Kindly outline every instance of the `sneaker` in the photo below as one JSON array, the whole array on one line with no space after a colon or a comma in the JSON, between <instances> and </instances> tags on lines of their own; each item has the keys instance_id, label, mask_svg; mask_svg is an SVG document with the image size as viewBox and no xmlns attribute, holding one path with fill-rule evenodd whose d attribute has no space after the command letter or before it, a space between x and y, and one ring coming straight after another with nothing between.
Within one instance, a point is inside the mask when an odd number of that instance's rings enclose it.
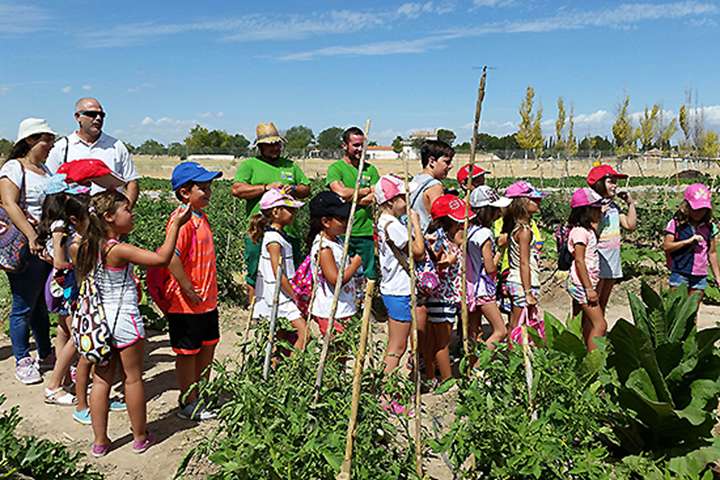
<instances>
[{"instance_id":1,"label":"sneaker","mask_svg":"<svg viewBox=\"0 0 720 480\"><path fill-rule=\"evenodd\" d=\"M91 417L90 410L91 409L87 408L81 411L75 409L73 413L73 419L83 425L91 425Z\"/></svg>"},{"instance_id":2,"label":"sneaker","mask_svg":"<svg viewBox=\"0 0 720 480\"><path fill-rule=\"evenodd\" d=\"M92 450L92 455L95 457L101 457L106 455L110 449L111 447L112 442L110 440L107 444L103 445L98 445L94 444Z\"/></svg>"},{"instance_id":3,"label":"sneaker","mask_svg":"<svg viewBox=\"0 0 720 480\"><path fill-rule=\"evenodd\" d=\"M215 413L208 410L205 406L200 404L199 399L196 399L184 407L180 401L178 415L182 419L188 420L203 421L212 419L216 417Z\"/></svg>"},{"instance_id":4,"label":"sneaker","mask_svg":"<svg viewBox=\"0 0 720 480\"><path fill-rule=\"evenodd\" d=\"M51 370L53 370L56 362L56 354L52 353L43 359L36 359L36 367L39 371L41 373Z\"/></svg>"},{"instance_id":5,"label":"sneaker","mask_svg":"<svg viewBox=\"0 0 720 480\"><path fill-rule=\"evenodd\" d=\"M35 360L30 357L25 357L17 363L15 376L17 380L26 385L34 384L42 382L42 377L35 365Z\"/></svg>"},{"instance_id":6,"label":"sneaker","mask_svg":"<svg viewBox=\"0 0 720 480\"><path fill-rule=\"evenodd\" d=\"M119 401L111 401L109 405L109 410L115 412L122 412L127 410L127 406L126 403Z\"/></svg>"},{"instance_id":7,"label":"sneaker","mask_svg":"<svg viewBox=\"0 0 720 480\"><path fill-rule=\"evenodd\" d=\"M142 453L147 450L150 446L154 444L157 438L152 434L148 433L145 440L137 441L138 440L133 441L133 452L138 454Z\"/></svg>"}]
</instances>

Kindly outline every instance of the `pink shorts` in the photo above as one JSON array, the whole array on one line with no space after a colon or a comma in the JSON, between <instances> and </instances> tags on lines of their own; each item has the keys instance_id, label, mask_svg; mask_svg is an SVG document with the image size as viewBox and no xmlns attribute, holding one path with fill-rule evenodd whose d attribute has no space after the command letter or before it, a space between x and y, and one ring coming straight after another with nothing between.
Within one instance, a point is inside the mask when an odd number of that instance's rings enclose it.
<instances>
[{"instance_id":1,"label":"pink shorts","mask_svg":"<svg viewBox=\"0 0 720 480\"><path fill-rule=\"evenodd\" d=\"M352 317L341 318L335 319L334 326L334 332L340 333L344 332L347 325L349 321ZM311 317L318 323L323 338L326 334L329 320L328 318L321 318L315 316ZM335 334L331 335L331 339L335 336L333 335Z\"/></svg>"}]
</instances>

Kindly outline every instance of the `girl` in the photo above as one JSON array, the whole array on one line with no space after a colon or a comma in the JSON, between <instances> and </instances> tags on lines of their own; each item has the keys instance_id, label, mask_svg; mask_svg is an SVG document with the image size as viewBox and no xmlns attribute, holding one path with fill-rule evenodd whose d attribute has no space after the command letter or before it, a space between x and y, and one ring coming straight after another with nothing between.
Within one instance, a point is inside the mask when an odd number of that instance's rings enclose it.
<instances>
[{"instance_id":1,"label":"girl","mask_svg":"<svg viewBox=\"0 0 720 480\"><path fill-rule=\"evenodd\" d=\"M504 340L507 335L507 329L496 301L496 285L497 269L500 259L500 253L496 252L492 227L494 223L501 216L501 209L510 205L511 200L505 197L500 197L496 191L488 186L483 185L475 188L470 195L469 202L476 216L473 222L474 226L469 230L467 250L474 275L475 294L474 299L468 298L469 320L468 330L471 342L474 346L480 331L481 314L485 316L492 327L494 331L486 341L489 348L495 348L495 344Z\"/></svg>"},{"instance_id":2,"label":"girl","mask_svg":"<svg viewBox=\"0 0 720 480\"><path fill-rule=\"evenodd\" d=\"M434 251L440 251L436 265L440 282L437 293L427 300L429 331L426 339L425 362L427 380L435 387L438 383L435 379L435 365L439 367L442 383L452 376L449 351L452 329L457 313L457 305L461 303L462 287L461 265L463 261L461 249L454 240L463 227L466 207L464 202L454 195L442 195L432 204L431 213L433 220L428 228L428 233L443 232L437 235L432 245ZM476 215L471 213L471 220Z\"/></svg>"},{"instance_id":3,"label":"girl","mask_svg":"<svg viewBox=\"0 0 720 480\"><path fill-rule=\"evenodd\" d=\"M345 234L351 205L333 191L322 191L310 201L310 230L307 241L311 246L311 265L312 277L319 281L311 310L312 316L318 324L322 335L326 334L339 268L343 253L343 244L338 237ZM346 258L346 266L342 279L343 286L339 296L335 319L334 328L338 333L343 332L347 323L356 313L355 290L353 276L362 264L362 258L357 253L351 260Z\"/></svg>"},{"instance_id":4,"label":"girl","mask_svg":"<svg viewBox=\"0 0 720 480\"><path fill-rule=\"evenodd\" d=\"M90 200L88 187L78 187L70 189L66 183L64 174L52 176L45 187L46 196L43 202L41 220L39 224L37 243L45 245L45 249L53 261L53 270L49 276L53 278L56 272L64 270L70 266L69 248L74 239L76 225L87 217L87 210ZM57 311L59 315L59 326L56 341L57 360L51 379L44 393L46 404L71 405L76 403L75 395L64 390L62 385L70 385L70 366L76 356L77 351L71 337L71 315L64 304Z\"/></svg>"},{"instance_id":5,"label":"girl","mask_svg":"<svg viewBox=\"0 0 720 480\"><path fill-rule=\"evenodd\" d=\"M509 271L506 287L510 298L511 308L510 320L508 330L512 332L519 322L523 309L537 307L540 287L539 272L539 254L535 236L530 225L530 219L532 215L540 212L540 203L545 194L526 181L519 181L509 186L504 196L512 199L503 216L502 234L507 234Z\"/></svg>"},{"instance_id":6,"label":"girl","mask_svg":"<svg viewBox=\"0 0 720 480\"><path fill-rule=\"evenodd\" d=\"M637 216L634 201L628 192L617 192L617 181L628 177L627 175L619 173L606 164L592 168L587 177L587 182L593 190L606 199L613 199L616 195L628 205L628 214L621 213L620 208L616 203L612 202L603 207L603 214L599 224L598 233L599 237L598 244L600 263L600 278L597 288L600 306L604 315L611 292L616 280L623 277L620 253L621 243L621 228L629 232L635 231L637 226Z\"/></svg>"},{"instance_id":7,"label":"girl","mask_svg":"<svg viewBox=\"0 0 720 480\"><path fill-rule=\"evenodd\" d=\"M295 294L288 279L293 277L295 270L292 247L289 239L283 228L293 224L298 208L303 206L304 202L297 201L290 195L279 189L271 189L263 195L259 203L260 213L254 215L250 218L248 232L250 239L256 244L262 241L256 286L256 295L255 318L269 318L274 299L277 269L282 260L283 270L278 310L278 318L282 317L287 319L297 331L297 338L294 342L294 348L303 349L307 342L307 330L306 323L295 302ZM292 333L279 331L277 337L290 341Z\"/></svg>"},{"instance_id":8,"label":"girl","mask_svg":"<svg viewBox=\"0 0 720 480\"><path fill-rule=\"evenodd\" d=\"M78 249L75 267L78 283L90 275L94 278L105 312L111 334L112 357L108 365L94 367L92 391L90 397L94 438L92 453L97 457L105 455L111 447L111 441L107 436L107 424L109 405L109 394L118 360L123 368L121 373L134 440L132 448L135 453L142 453L155 442L155 436L146 431L146 400L142 377L145 332L138 306L138 299L133 272L134 264L149 267L166 267L171 260L177 239L179 228L190 219L192 212L188 206L181 206L167 232L165 241L157 252L151 252L118 241L119 236L132 232L134 214L129 208L129 201L123 194L112 190L93 195L88 211L90 223Z\"/></svg>"},{"instance_id":9,"label":"girl","mask_svg":"<svg viewBox=\"0 0 720 480\"><path fill-rule=\"evenodd\" d=\"M597 348L592 338L606 335L607 324L603 312L599 304L599 296L596 290L599 281L600 267L597 233L602 214L602 207L609 202L592 189L586 187L577 190L571 198L571 212L568 222L570 229L568 240L568 249L573 256L573 260L568 278L567 289L573 301L573 317L582 311L582 324L583 336L589 352Z\"/></svg>"},{"instance_id":10,"label":"girl","mask_svg":"<svg viewBox=\"0 0 720 480\"><path fill-rule=\"evenodd\" d=\"M715 238L717 231L712 223L712 205L708 188L700 183L688 186L684 193L684 198L675 216L667 225L663 248L668 258L668 264L671 272L670 279L670 287L671 291L683 284L687 285L690 294L700 290L699 306L707 285L708 261L717 284L720 278Z\"/></svg>"}]
</instances>

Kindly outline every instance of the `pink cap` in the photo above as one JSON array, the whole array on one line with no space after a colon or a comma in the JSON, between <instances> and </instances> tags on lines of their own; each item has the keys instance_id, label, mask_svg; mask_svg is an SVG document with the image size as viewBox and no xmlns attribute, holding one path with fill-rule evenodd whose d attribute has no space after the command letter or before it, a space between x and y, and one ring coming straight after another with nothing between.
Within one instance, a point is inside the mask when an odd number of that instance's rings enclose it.
<instances>
[{"instance_id":1,"label":"pink cap","mask_svg":"<svg viewBox=\"0 0 720 480\"><path fill-rule=\"evenodd\" d=\"M431 215L433 219L445 216L448 216L452 219L458 222L462 222L465 220L466 206L465 202L454 195L446 194L436 199L431 206ZM470 209L468 218L471 219L475 217L475 214Z\"/></svg>"},{"instance_id":2,"label":"pink cap","mask_svg":"<svg viewBox=\"0 0 720 480\"><path fill-rule=\"evenodd\" d=\"M546 196L547 194L534 187L532 184L526 181L518 181L507 188L504 196L510 198L522 197L535 198L541 198Z\"/></svg>"},{"instance_id":3,"label":"pink cap","mask_svg":"<svg viewBox=\"0 0 720 480\"><path fill-rule=\"evenodd\" d=\"M381 205L399 195L404 195L406 192L404 180L399 176L392 174L386 174L388 175L383 175L375 185L374 197L376 202Z\"/></svg>"},{"instance_id":4,"label":"pink cap","mask_svg":"<svg viewBox=\"0 0 720 480\"><path fill-rule=\"evenodd\" d=\"M304 202L295 200L292 196L284 192L283 190L274 188L267 191L261 198L259 205L260 210L266 210L277 207L284 206L292 208L299 208L303 206Z\"/></svg>"},{"instance_id":5,"label":"pink cap","mask_svg":"<svg viewBox=\"0 0 720 480\"><path fill-rule=\"evenodd\" d=\"M610 202L610 199L605 199L594 190L588 187L580 188L573 194L571 200L571 208L586 206L595 206L600 207Z\"/></svg>"},{"instance_id":6,"label":"pink cap","mask_svg":"<svg viewBox=\"0 0 720 480\"><path fill-rule=\"evenodd\" d=\"M688 202L693 210L707 208L711 209L712 207L709 189L703 184L698 183L688 186L684 193L684 197Z\"/></svg>"}]
</instances>

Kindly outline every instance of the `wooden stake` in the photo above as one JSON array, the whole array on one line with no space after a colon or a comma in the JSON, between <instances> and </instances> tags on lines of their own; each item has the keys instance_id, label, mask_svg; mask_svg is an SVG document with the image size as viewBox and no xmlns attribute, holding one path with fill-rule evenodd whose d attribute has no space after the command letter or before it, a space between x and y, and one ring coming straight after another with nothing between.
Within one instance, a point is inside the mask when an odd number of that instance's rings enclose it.
<instances>
[{"instance_id":1,"label":"wooden stake","mask_svg":"<svg viewBox=\"0 0 720 480\"><path fill-rule=\"evenodd\" d=\"M283 270L283 259L281 255L277 271L276 284L273 299L273 304L271 308L270 322L270 326L266 348L263 373L264 381L268 379L272 350L274 343L277 320L279 303L279 300L281 289Z\"/></svg>"},{"instance_id":2,"label":"wooden stake","mask_svg":"<svg viewBox=\"0 0 720 480\"><path fill-rule=\"evenodd\" d=\"M414 267L413 244L413 237L409 193L409 186L407 156L403 151L403 161L404 175L408 239L408 255L410 275L411 306L412 326L412 350L414 362L415 382L415 437L414 441L415 445L416 465L417 474L419 478L423 478L422 453L421 435L422 431L421 416L421 375L419 363L418 344L417 298L416 297L416 279ZM422 231L416 233L422 236Z\"/></svg>"},{"instance_id":3,"label":"wooden stake","mask_svg":"<svg viewBox=\"0 0 720 480\"><path fill-rule=\"evenodd\" d=\"M523 349L523 353L526 375L526 381L528 390L529 402L529 408L531 415L533 421L537 419L537 415L534 409L532 394L533 375L529 345L529 339L526 325L521 325L521 338ZM528 320L526 317L526 323ZM530 314L528 310L528 315Z\"/></svg>"},{"instance_id":4,"label":"wooden stake","mask_svg":"<svg viewBox=\"0 0 720 480\"><path fill-rule=\"evenodd\" d=\"M245 355L247 346L246 344L247 338L248 338L254 312L254 309L257 297L254 295L250 305L248 321L240 341L244 343L243 344L240 354L240 367L241 372L245 362Z\"/></svg>"},{"instance_id":5,"label":"wooden stake","mask_svg":"<svg viewBox=\"0 0 720 480\"><path fill-rule=\"evenodd\" d=\"M324 370L328 354L330 339L332 334L339 296L343 284L343 280L354 217L356 212L359 193L359 187L365 162L369 136L370 120L368 119L366 123L363 148L358 170L358 175L356 181L352 199L350 214L347 225L342 257L338 271L338 275L334 291L334 296L320 358L316 378L315 389L311 405L314 406L318 403L320 390L324 374Z\"/></svg>"},{"instance_id":6,"label":"wooden stake","mask_svg":"<svg viewBox=\"0 0 720 480\"><path fill-rule=\"evenodd\" d=\"M476 107L471 148L469 173L466 186L465 209L464 230L463 234L461 274L462 278L461 317L463 334L464 352L466 358L470 356L470 344L468 324L467 287L467 250L470 207L469 196L472 186L473 172L475 161L477 137L482 104L484 98L487 67L484 67L478 90L478 96ZM468 362L468 373L471 367Z\"/></svg>"},{"instance_id":7,"label":"wooden stake","mask_svg":"<svg viewBox=\"0 0 720 480\"><path fill-rule=\"evenodd\" d=\"M353 378L353 387L350 416L346 441L345 458L341 467L341 473L337 476L337 480L350 480L352 461L353 444L357 428L357 416L358 412L362 377L364 366L367 344L368 335L370 330L370 319L372 303L372 298L375 282L374 280L369 280L367 284L365 301L362 320L360 342L355 360Z\"/></svg>"}]
</instances>

